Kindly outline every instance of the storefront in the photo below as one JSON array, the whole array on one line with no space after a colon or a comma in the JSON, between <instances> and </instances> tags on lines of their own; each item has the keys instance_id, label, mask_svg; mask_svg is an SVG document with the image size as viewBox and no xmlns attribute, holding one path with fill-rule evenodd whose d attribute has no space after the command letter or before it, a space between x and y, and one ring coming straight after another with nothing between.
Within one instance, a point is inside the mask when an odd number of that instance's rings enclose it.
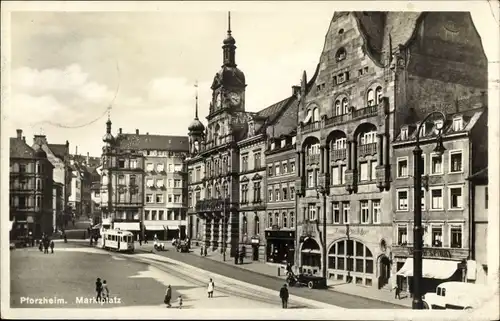
<instances>
[{"instance_id":1,"label":"storefront","mask_svg":"<svg viewBox=\"0 0 500 321\"><path fill-rule=\"evenodd\" d=\"M333 243L328 250L328 264L329 276L339 281L352 282L358 285L363 285L370 286L374 285L375 277L375 259L371 250L362 242L358 240L343 239Z\"/></svg>"},{"instance_id":2,"label":"storefront","mask_svg":"<svg viewBox=\"0 0 500 321\"><path fill-rule=\"evenodd\" d=\"M300 248L300 259L299 266L301 270L305 273L312 274L317 274L321 269L321 254L320 247L318 243L315 239L308 237L304 239Z\"/></svg>"},{"instance_id":3,"label":"storefront","mask_svg":"<svg viewBox=\"0 0 500 321\"><path fill-rule=\"evenodd\" d=\"M295 250L295 231L288 230L270 230L265 232L266 240L266 261L274 263L286 264L289 262L293 264L294 260Z\"/></svg>"}]
</instances>

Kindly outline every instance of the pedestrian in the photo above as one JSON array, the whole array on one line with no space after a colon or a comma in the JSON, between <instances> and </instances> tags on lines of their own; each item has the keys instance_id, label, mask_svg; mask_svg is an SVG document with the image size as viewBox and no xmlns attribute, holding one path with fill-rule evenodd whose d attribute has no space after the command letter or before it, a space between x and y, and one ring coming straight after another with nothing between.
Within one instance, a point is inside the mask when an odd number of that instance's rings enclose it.
<instances>
[{"instance_id":1,"label":"pedestrian","mask_svg":"<svg viewBox=\"0 0 500 321\"><path fill-rule=\"evenodd\" d=\"M55 245L53 240L51 240L50 243L51 254L55 253L54 252L54 245Z\"/></svg>"},{"instance_id":2,"label":"pedestrian","mask_svg":"<svg viewBox=\"0 0 500 321\"><path fill-rule=\"evenodd\" d=\"M44 254L49 254L48 247L49 249L49 243L48 239L46 239L43 241L44 245Z\"/></svg>"},{"instance_id":3,"label":"pedestrian","mask_svg":"<svg viewBox=\"0 0 500 321\"><path fill-rule=\"evenodd\" d=\"M144 239L144 244L148 244L147 234L146 236L145 234Z\"/></svg>"},{"instance_id":4,"label":"pedestrian","mask_svg":"<svg viewBox=\"0 0 500 321\"><path fill-rule=\"evenodd\" d=\"M400 299L398 300L402 299L400 297L400 293L401 291L398 285L399 284L395 284L394 288L395 292L395 299Z\"/></svg>"},{"instance_id":5,"label":"pedestrian","mask_svg":"<svg viewBox=\"0 0 500 321\"><path fill-rule=\"evenodd\" d=\"M43 240L40 240L39 243L39 249L41 253L43 250Z\"/></svg>"},{"instance_id":6,"label":"pedestrian","mask_svg":"<svg viewBox=\"0 0 500 321\"><path fill-rule=\"evenodd\" d=\"M214 284L213 280L210 277L210 280L208 284L207 290L208 294L208 298L213 298Z\"/></svg>"},{"instance_id":7,"label":"pedestrian","mask_svg":"<svg viewBox=\"0 0 500 321\"><path fill-rule=\"evenodd\" d=\"M107 300L108 298L109 300L109 289L107 283L107 281L105 280L103 280L102 287L102 297Z\"/></svg>"},{"instance_id":8,"label":"pedestrian","mask_svg":"<svg viewBox=\"0 0 500 321\"><path fill-rule=\"evenodd\" d=\"M282 301L282 308L286 310L288 302L289 294L287 287L287 284L284 284L280 290L280 297Z\"/></svg>"},{"instance_id":9,"label":"pedestrian","mask_svg":"<svg viewBox=\"0 0 500 321\"><path fill-rule=\"evenodd\" d=\"M102 286L101 279L99 278L98 277L95 283L96 288L96 300L99 301L101 300L102 291L103 287Z\"/></svg>"},{"instance_id":10,"label":"pedestrian","mask_svg":"<svg viewBox=\"0 0 500 321\"><path fill-rule=\"evenodd\" d=\"M203 246L201 247L200 248L200 256L203 256L204 250Z\"/></svg>"},{"instance_id":11,"label":"pedestrian","mask_svg":"<svg viewBox=\"0 0 500 321\"><path fill-rule=\"evenodd\" d=\"M164 299L164 303L168 306L166 307L169 308L171 307L170 300L171 302L172 290L170 285L167 286L169 287L167 287Z\"/></svg>"},{"instance_id":12,"label":"pedestrian","mask_svg":"<svg viewBox=\"0 0 500 321\"><path fill-rule=\"evenodd\" d=\"M179 309L182 309L183 301L182 297L183 296L179 295L178 300L179 305Z\"/></svg>"},{"instance_id":13,"label":"pedestrian","mask_svg":"<svg viewBox=\"0 0 500 321\"><path fill-rule=\"evenodd\" d=\"M207 247L204 247L204 255L206 258L207 254Z\"/></svg>"}]
</instances>

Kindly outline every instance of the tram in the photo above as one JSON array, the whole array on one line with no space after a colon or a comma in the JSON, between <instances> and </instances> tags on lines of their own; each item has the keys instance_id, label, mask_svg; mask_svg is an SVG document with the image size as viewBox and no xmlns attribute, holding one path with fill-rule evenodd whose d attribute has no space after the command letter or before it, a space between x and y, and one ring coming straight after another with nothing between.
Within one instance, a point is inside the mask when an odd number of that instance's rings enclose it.
<instances>
[{"instance_id":1,"label":"tram","mask_svg":"<svg viewBox=\"0 0 500 321\"><path fill-rule=\"evenodd\" d=\"M102 237L102 248L107 250L111 250L121 252L134 252L134 237L132 232L118 229L111 229L103 232Z\"/></svg>"}]
</instances>

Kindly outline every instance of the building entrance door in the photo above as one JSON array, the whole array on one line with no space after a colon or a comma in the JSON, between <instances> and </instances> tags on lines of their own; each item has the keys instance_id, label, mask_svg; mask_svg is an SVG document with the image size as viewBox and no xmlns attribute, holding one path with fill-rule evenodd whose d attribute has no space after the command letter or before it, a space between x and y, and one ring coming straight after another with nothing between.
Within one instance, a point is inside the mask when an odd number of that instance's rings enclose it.
<instances>
[{"instance_id":1,"label":"building entrance door","mask_svg":"<svg viewBox=\"0 0 500 321\"><path fill-rule=\"evenodd\" d=\"M386 256L382 256L380 260L379 266L380 270L379 279L379 288L383 287L387 284L390 277L390 262L388 258Z\"/></svg>"},{"instance_id":2,"label":"building entrance door","mask_svg":"<svg viewBox=\"0 0 500 321\"><path fill-rule=\"evenodd\" d=\"M254 261L258 261L259 257L259 249L258 245L253 245L252 248L252 260Z\"/></svg>"}]
</instances>

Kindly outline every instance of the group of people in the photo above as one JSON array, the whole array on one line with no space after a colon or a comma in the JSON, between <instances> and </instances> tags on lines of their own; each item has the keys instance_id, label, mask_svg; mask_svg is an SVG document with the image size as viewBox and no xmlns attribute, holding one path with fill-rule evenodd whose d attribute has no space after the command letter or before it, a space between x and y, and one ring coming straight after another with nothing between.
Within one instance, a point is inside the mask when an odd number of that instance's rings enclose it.
<instances>
[{"instance_id":1,"label":"group of people","mask_svg":"<svg viewBox=\"0 0 500 321\"><path fill-rule=\"evenodd\" d=\"M96 301L104 301L108 299L109 299L109 290L106 279L101 282L101 279L99 278L98 277L95 283L96 289Z\"/></svg>"},{"instance_id":2,"label":"group of people","mask_svg":"<svg viewBox=\"0 0 500 321\"><path fill-rule=\"evenodd\" d=\"M44 254L48 254L49 252L49 247L50 247L52 255L54 252L54 241L49 239L48 235L47 235L44 233L43 232L42 238L39 242L39 250L44 252Z\"/></svg>"},{"instance_id":3,"label":"group of people","mask_svg":"<svg viewBox=\"0 0 500 321\"><path fill-rule=\"evenodd\" d=\"M172 290L171 285L167 285L169 286L167 287L164 299L164 303L165 303L167 308L169 308L173 305L171 305L172 295ZM178 308L181 309L183 304L183 300L181 295L179 295L178 298Z\"/></svg>"}]
</instances>

